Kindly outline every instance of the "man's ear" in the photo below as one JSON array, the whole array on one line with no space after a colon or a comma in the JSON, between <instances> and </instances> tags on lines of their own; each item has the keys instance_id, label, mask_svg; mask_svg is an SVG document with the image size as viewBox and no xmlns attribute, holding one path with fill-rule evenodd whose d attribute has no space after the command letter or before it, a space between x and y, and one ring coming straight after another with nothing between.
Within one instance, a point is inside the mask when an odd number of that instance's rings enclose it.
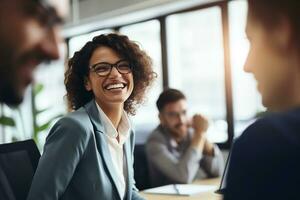
<instances>
[{"instance_id":1,"label":"man's ear","mask_svg":"<svg viewBox=\"0 0 300 200\"><path fill-rule=\"evenodd\" d=\"M162 114L160 112L158 115L160 122L161 125L164 125L164 118Z\"/></svg>"},{"instance_id":2,"label":"man's ear","mask_svg":"<svg viewBox=\"0 0 300 200\"><path fill-rule=\"evenodd\" d=\"M287 50L291 48L291 45L293 45L292 40L292 29L291 25L289 21L286 17L281 17L280 19L275 26L273 31L272 32L270 31L273 43L280 51L289 53L288 52Z\"/></svg>"},{"instance_id":3,"label":"man's ear","mask_svg":"<svg viewBox=\"0 0 300 200\"><path fill-rule=\"evenodd\" d=\"M91 91L92 89L91 84L87 76L86 78L85 76L84 80L84 84L87 91Z\"/></svg>"}]
</instances>

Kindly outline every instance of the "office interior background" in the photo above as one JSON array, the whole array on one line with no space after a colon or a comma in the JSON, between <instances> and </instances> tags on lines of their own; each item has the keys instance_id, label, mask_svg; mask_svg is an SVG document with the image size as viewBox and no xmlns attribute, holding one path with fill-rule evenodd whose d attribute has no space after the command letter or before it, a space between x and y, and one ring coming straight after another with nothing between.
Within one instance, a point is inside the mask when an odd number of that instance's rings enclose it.
<instances>
[{"instance_id":1,"label":"office interior background","mask_svg":"<svg viewBox=\"0 0 300 200\"><path fill-rule=\"evenodd\" d=\"M117 32L128 35L130 39L135 41L152 57L155 71L158 75L155 83L147 95L147 100L144 105L140 106L136 115L131 118L136 131L136 143L140 144L145 142L149 133L158 125L158 114L155 104L157 98L164 88L168 87L180 89L186 94L189 107L188 113L191 117L196 111L205 115L210 119L210 127L208 131L208 139L216 143L223 149L228 149L233 139L241 134L244 129L259 115L266 110L260 103L260 96L256 89L256 84L252 76L243 72L243 66L249 46L244 30L246 22L247 3L243 0L227 1L201 0L74 0L70 2L71 15L63 28L64 41L60 44L61 60L55 61L41 65L35 73L35 83L27 90L25 100L18 108L11 108L5 105L0 105L0 144L35 137L41 150L50 127L56 121L51 119L68 113L65 99L64 74L66 61L89 40L102 33Z\"/></svg>"}]
</instances>

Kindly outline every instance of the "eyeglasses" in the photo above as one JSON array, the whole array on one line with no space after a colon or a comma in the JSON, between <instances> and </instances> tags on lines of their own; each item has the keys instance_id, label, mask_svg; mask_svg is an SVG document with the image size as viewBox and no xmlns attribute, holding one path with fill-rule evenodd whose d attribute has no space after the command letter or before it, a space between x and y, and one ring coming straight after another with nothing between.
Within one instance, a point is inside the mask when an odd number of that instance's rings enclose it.
<instances>
[{"instance_id":1,"label":"eyeglasses","mask_svg":"<svg viewBox=\"0 0 300 200\"><path fill-rule=\"evenodd\" d=\"M185 110L183 110L179 112L174 112L176 111L172 112L173 111L169 112L163 112L164 114L170 118L174 119L182 117L186 117L187 115L187 111Z\"/></svg>"},{"instance_id":2,"label":"eyeglasses","mask_svg":"<svg viewBox=\"0 0 300 200\"><path fill-rule=\"evenodd\" d=\"M131 67L127 61L123 59L124 60L120 60L114 64L106 63L108 62L103 62L97 63L89 67L92 70L99 76L103 77L108 76L111 72L113 67L115 67L120 74L127 74L132 72L132 71Z\"/></svg>"}]
</instances>

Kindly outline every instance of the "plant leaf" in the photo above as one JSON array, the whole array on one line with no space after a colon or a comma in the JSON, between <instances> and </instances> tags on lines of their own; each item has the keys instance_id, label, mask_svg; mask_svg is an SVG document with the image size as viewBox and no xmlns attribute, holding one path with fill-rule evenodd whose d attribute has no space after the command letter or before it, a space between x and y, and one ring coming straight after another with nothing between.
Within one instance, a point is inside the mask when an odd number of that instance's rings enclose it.
<instances>
[{"instance_id":1,"label":"plant leaf","mask_svg":"<svg viewBox=\"0 0 300 200\"><path fill-rule=\"evenodd\" d=\"M45 108L40 110L36 110L35 116L36 115L37 115L46 111L50 109L52 107L47 107L49 108Z\"/></svg>"},{"instance_id":2,"label":"plant leaf","mask_svg":"<svg viewBox=\"0 0 300 200\"><path fill-rule=\"evenodd\" d=\"M0 119L0 124L1 124L5 126L9 126L13 127L16 126L14 119L9 117L3 116L1 116Z\"/></svg>"},{"instance_id":3,"label":"plant leaf","mask_svg":"<svg viewBox=\"0 0 300 200\"><path fill-rule=\"evenodd\" d=\"M33 89L34 92L35 97L37 95L43 90L44 86L42 84L38 83L34 85L34 91Z\"/></svg>"},{"instance_id":4,"label":"plant leaf","mask_svg":"<svg viewBox=\"0 0 300 200\"><path fill-rule=\"evenodd\" d=\"M42 125L37 127L36 132L40 132L45 130L48 129L51 123L51 121L48 122Z\"/></svg>"},{"instance_id":5,"label":"plant leaf","mask_svg":"<svg viewBox=\"0 0 300 200\"><path fill-rule=\"evenodd\" d=\"M64 115L60 114L58 115L57 115L48 120L49 121L40 126L36 128L36 132L40 132L45 130L49 128L53 120L55 120L55 119L60 117Z\"/></svg>"}]
</instances>

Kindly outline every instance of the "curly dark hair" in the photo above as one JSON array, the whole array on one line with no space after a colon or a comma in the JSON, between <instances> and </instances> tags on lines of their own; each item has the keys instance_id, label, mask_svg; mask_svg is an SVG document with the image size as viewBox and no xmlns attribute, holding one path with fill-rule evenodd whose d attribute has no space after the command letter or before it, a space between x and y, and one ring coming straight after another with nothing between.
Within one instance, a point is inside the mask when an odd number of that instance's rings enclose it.
<instances>
[{"instance_id":1,"label":"curly dark hair","mask_svg":"<svg viewBox=\"0 0 300 200\"><path fill-rule=\"evenodd\" d=\"M69 59L67 69L65 73L65 85L67 93L66 95L69 109L72 110L76 110L81 107L95 97L92 91L87 91L85 87L85 81L89 71L89 61L95 49L102 46L109 47L129 62L132 68L134 87L132 92L128 99L124 103L124 110L129 114L134 115L137 105L141 104L144 100L145 93L154 80L156 75L152 68L152 60L136 43L130 40L127 36L114 33L102 34L93 38L92 41L87 42L79 51L75 52L74 56Z\"/></svg>"}]
</instances>

